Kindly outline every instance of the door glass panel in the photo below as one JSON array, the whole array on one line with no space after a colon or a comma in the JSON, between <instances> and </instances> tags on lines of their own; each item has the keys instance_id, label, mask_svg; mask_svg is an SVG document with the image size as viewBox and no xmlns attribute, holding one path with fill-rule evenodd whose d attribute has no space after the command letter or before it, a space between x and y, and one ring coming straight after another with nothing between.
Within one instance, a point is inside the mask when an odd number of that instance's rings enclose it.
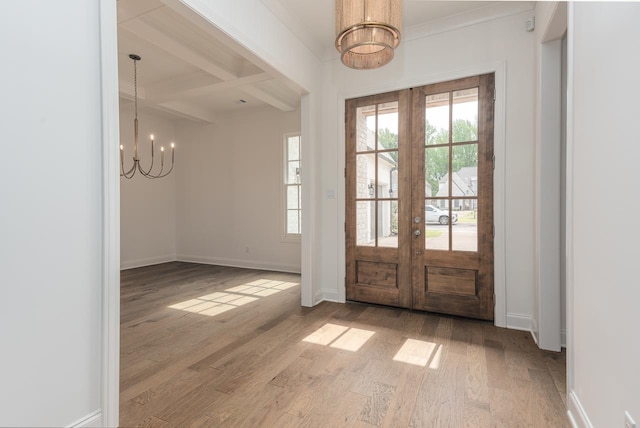
<instances>
[{"instance_id":1,"label":"door glass panel","mask_svg":"<svg viewBox=\"0 0 640 428\"><path fill-rule=\"evenodd\" d=\"M397 197L396 193L395 197L393 193L395 187L397 193L397 172L398 162L397 164L398 154L397 150L392 152L386 152L378 153L378 157L377 194L377 198L386 198Z\"/></svg>"},{"instance_id":2,"label":"door glass panel","mask_svg":"<svg viewBox=\"0 0 640 428\"><path fill-rule=\"evenodd\" d=\"M440 197L445 197L449 195L449 189L447 181L449 166L449 147L426 147L425 152L425 197L435 196Z\"/></svg>"},{"instance_id":3,"label":"door glass panel","mask_svg":"<svg viewBox=\"0 0 640 428\"><path fill-rule=\"evenodd\" d=\"M356 204L356 227L357 231L356 236L356 245L363 246L375 246L375 201L358 201Z\"/></svg>"},{"instance_id":4,"label":"door glass panel","mask_svg":"<svg viewBox=\"0 0 640 428\"><path fill-rule=\"evenodd\" d=\"M452 229L452 249L459 251L477 251L478 245L477 220L477 214L478 199L452 199L452 204L454 211L457 215L457 221Z\"/></svg>"},{"instance_id":5,"label":"door glass panel","mask_svg":"<svg viewBox=\"0 0 640 428\"><path fill-rule=\"evenodd\" d=\"M375 146L375 105L356 108L356 115L357 129L355 145L356 143L356 152L360 152L374 150Z\"/></svg>"},{"instance_id":6,"label":"door glass panel","mask_svg":"<svg viewBox=\"0 0 640 428\"><path fill-rule=\"evenodd\" d=\"M478 141L478 88L472 88L453 92L452 119L452 142L457 142Z\"/></svg>"},{"instance_id":7,"label":"door glass panel","mask_svg":"<svg viewBox=\"0 0 640 428\"><path fill-rule=\"evenodd\" d=\"M367 154L360 154L356 155L356 198L361 199L375 198L376 183L375 185L375 156L372 152Z\"/></svg>"},{"instance_id":8,"label":"door glass panel","mask_svg":"<svg viewBox=\"0 0 640 428\"><path fill-rule=\"evenodd\" d=\"M378 201L378 247L389 247L398 248L398 201L394 200L388 200L384 201Z\"/></svg>"},{"instance_id":9,"label":"door glass panel","mask_svg":"<svg viewBox=\"0 0 640 428\"><path fill-rule=\"evenodd\" d=\"M427 199L425 205L425 245L427 249L436 250L449 250L449 227L448 225L450 216L447 199Z\"/></svg>"},{"instance_id":10,"label":"door glass panel","mask_svg":"<svg viewBox=\"0 0 640 428\"><path fill-rule=\"evenodd\" d=\"M378 150L393 149L398 149L398 101L387 103L378 105Z\"/></svg>"},{"instance_id":11,"label":"door glass panel","mask_svg":"<svg viewBox=\"0 0 640 428\"><path fill-rule=\"evenodd\" d=\"M449 92L431 95L426 96L425 119L426 119L425 128L425 145L442 144L448 144L449 140Z\"/></svg>"},{"instance_id":12,"label":"door glass panel","mask_svg":"<svg viewBox=\"0 0 640 428\"><path fill-rule=\"evenodd\" d=\"M478 144L471 144L457 145L452 147L452 153L453 157L452 166L453 171L452 176L452 197L477 196L478 186L478 176L477 172L478 156ZM448 176L444 178L448 180Z\"/></svg>"}]
</instances>

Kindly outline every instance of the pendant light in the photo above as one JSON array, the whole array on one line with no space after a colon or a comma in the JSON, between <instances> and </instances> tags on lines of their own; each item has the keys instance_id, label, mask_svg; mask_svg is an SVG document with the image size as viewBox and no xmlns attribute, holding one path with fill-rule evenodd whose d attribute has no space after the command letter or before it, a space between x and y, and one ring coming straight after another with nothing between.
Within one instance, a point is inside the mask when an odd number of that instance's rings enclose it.
<instances>
[{"instance_id":1,"label":"pendant light","mask_svg":"<svg viewBox=\"0 0 640 428\"><path fill-rule=\"evenodd\" d=\"M394 50L399 44L401 36L402 18L402 0L335 0L335 16L336 48L340 52L342 61L346 66L356 69L375 69L388 63L394 58Z\"/></svg>"}]
</instances>

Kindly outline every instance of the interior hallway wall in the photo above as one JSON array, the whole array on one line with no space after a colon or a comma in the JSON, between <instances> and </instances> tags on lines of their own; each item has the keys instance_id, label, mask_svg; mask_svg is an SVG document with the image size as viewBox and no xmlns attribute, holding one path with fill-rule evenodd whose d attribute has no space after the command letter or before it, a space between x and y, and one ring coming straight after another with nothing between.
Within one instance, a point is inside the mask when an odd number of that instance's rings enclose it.
<instances>
[{"instance_id":1,"label":"interior hallway wall","mask_svg":"<svg viewBox=\"0 0 640 428\"><path fill-rule=\"evenodd\" d=\"M178 171L176 186L177 224L177 256L179 260L286 271L300 272L301 260L300 240L284 238L284 138L287 133L300 133L300 110L285 112L270 110L234 113L224 118L217 124L208 126L182 122L176 130L183 143L181 155L182 168Z\"/></svg>"}]
</instances>

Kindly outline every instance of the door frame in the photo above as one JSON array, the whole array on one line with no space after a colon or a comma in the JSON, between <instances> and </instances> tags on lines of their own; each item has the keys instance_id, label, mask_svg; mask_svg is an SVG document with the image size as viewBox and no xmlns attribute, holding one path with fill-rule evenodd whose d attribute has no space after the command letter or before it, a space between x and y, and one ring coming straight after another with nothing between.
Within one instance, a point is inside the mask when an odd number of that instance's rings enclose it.
<instances>
[{"instance_id":1,"label":"door frame","mask_svg":"<svg viewBox=\"0 0 640 428\"><path fill-rule=\"evenodd\" d=\"M496 62L490 64L459 69L451 72L434 74L419 78L380 82L380 84L358 91L339 91L336 98L337 106L336 112L338 127L338 153L345 153L346 147L345 100L389 92L477 75L495 73L496 99L494 105L494 152L496 160L494 174L494 221L495 227L494 250L494 288L495 298L494 325L507 328L506 297L506 235L505 206L506 134L505 108L506 98L506 62ZM338 231L338 301L346 302L346 232L342 226ZM343 174L339 174L337 186L338 190L338 204L337 208L338 224L345 224L346 216L346 180ZM344 171L346 160L344 156L338 156L338 171Z\"/></svg>"},{"instance_id":2,"label":"door frame","mask_svg":"<svg viewBox=\"0 0 640 428\"><path fill-rule=\"evenodd\" d=\"M94 426L119 427L119 393L120 339L120 197L119 156L119 96L117 30L117 9L116 0L100 0L100 33L102 124L102 221L102 313L101 410L89 421L83 421L82 426Z\"/></svg>"}]
</instances>

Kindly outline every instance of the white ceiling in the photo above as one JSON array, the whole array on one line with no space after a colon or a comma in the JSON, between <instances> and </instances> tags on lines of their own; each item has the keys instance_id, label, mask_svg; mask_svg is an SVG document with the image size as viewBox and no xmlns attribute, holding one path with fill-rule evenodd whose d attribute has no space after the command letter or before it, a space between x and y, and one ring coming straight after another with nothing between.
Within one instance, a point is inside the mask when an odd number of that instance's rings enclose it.
<instances>
[{"instance_id":1,"label":"white ceiling","mask_svg":"<svg viewBox=\"0 0 640 428\"><path fill-rule=\"evenodd\" d=\"M269 66L210 25L185 18L172 2L165 3L161 0L118 0L118 37L120 94L122 104L133 101L133 61L127 56L132 52L143 57L138 63L138 96L140 109L149 108L167 113L172 117L184 118L207 123L216 123L221 115L231 112L262 108L273 108L283 111L292 111L298 107L302 91L298 86L287 81ZM533 2L509 2L404 0L404 39L446 21L453 25L460 25L466 21L474 22L533 8ZM334 0L261 0L320 60L328 60L339 57L334 47Z\"/></svg>"}]
</instances>

